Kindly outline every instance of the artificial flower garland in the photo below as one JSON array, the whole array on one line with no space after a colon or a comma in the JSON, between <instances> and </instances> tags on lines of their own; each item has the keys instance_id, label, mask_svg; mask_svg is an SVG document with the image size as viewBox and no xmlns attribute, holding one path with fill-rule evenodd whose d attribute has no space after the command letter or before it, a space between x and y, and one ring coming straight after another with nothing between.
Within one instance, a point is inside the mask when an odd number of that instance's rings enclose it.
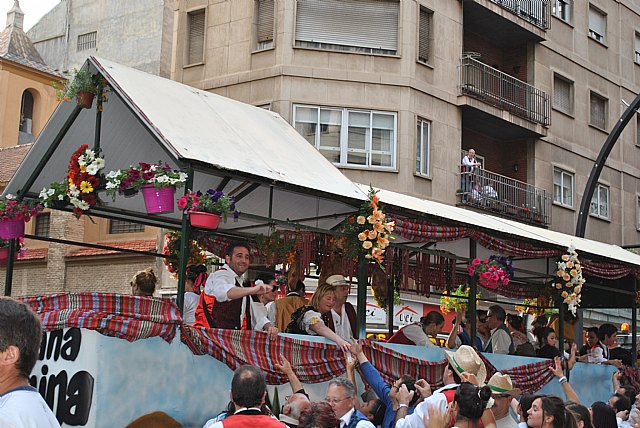
<instances>
[{"instance_id":1,"label":"artificial flower garland","mask_svg":"<svg viewBox=\"0 0 640 428\"><path fill-rule=\"evenodd\" d=\"M575 315L578 308L581 302L581 292L583 284L586 282L582 275L582 268L573 244L567 248L567 253L562 255L560 260L556 263L556 278L553 284L556 290L560 291L560 296L567 305L569 310Z\"/></svg>"},{"instance_id":2,"label":"artificial flower garland","mask_svg":"<svg viewBox=\"0 0 640 428\"><path fill-rule=\"evenodd\" d=\"M68 185L67 190L67 194L69 201L74 207L73 214L78 219L92 207L96 205L99 201L97 196L98 188L102 184L102 180L100 172L105 166L105 162L103 158L99 157L99 152L89 149L87 144L83 144L75 151L70 160L67 177Z\"/></svg>"},{"instance_id":3,"label":"artificial flower garland","mask_svg":"<svg viewBox=\"0 0 640 428\"><path fill-rule=\"evenodd\" d=\"M478 258L473 259L470 265L467 265L469 276L476 276L480 284L489 289L495 290L501 285L508 285L510 281L510 277L513 276L513 269L511 260L507 257L494 255L483 261Z\"/></svg>"},{"instance_id":4,"label":"artificial flower garland","mask_svg":"<svg viewBox=\"0 0 640 428\"><path fill-rule=\"evenodd\" d=\"M371 187L369 191L369 200L361 207L360 212L356 219L356 223L361 226L366 226L357 235L362 247L365 251L365 258L373 260L382 265L384 258L384 253L386 248L389 244L389 240L394 238L391 235L396 223L392 221L386 222L386 217L379 205L378 191Z\"/></svg>"},{"instance_id":5,"label":"artificial flower garland","mask_svg":"<svg viewBox=\"0 0 640 428\"><path fill-rule=\"evenodd\" d=\"M455 290L447 291L440 297L440 309L443 314L451 312L457 313L459 311L466 313L469 302L469 288L465 285L459 285ZM476 294L476 299L480 299L481 295L478 291Z\"/></svg>"}]
</instances>

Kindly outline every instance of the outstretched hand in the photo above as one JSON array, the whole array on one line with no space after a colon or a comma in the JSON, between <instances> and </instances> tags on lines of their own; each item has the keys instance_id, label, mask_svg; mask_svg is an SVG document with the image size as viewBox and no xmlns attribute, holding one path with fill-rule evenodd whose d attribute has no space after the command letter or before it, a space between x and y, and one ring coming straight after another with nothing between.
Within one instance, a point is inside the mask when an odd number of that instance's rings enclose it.
<instances>
[{"instance_id":1,"label":"outstretched hand","mask_svg":"<svg viewBox=\"0 0 640 428\"><path fill-rule=\"evenodd\" d=\"M554 375L555 376L559 378L563 377L563 372L561 358L557 356L555 357L554 358L554 362L549 368L549 369Z\"/></svg>"},{"instance_id":2,"label":"outstretched hand","mask_svg":"<svg viewBox=\"0 0 640 428\"><path fill-rule=\"evenodd\" d=\"M279 371L285 374L287 374L293 372L293 371L292 367L290 363L284 356L284 355L280 354L279 356L280 362L275 362L273 363L275 368Z\"/></svg>"}]
</instances>

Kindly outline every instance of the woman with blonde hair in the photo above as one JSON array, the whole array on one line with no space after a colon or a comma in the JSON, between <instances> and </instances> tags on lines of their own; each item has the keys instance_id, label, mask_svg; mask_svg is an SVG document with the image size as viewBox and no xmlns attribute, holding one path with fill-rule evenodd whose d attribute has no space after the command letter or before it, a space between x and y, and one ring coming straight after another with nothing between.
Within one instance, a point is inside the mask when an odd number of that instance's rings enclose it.
<instances>
[{"instance_id":1,"label":"woman with blonde hair","mask_svg":"<svg viewBox=\"0 0 640 428\"><path fill-rule=\"evenodd\" d=\"M343 351L348 352L350 344L335 333L333 320L331 316L331 310L335 304L336 298L335 287L326 283L317 287L309 302L309 304L299 308L291 315L291 321L284 332L288 333L299 334L320 335L336 343Z\"/></svg>"},{"instance_id":2,"label":"woman with blonde hair","mask_svg":"<svg viewBox=\"0 0 640 428\"><path fill-rule=\"evenodd\" d=\"M132 277L131 284L132 294L137 296L141 296L152 297L154 293L157 282L157 278L152 268L146 268L145 270L139 271Z\"/></svg>"}]
</instances>

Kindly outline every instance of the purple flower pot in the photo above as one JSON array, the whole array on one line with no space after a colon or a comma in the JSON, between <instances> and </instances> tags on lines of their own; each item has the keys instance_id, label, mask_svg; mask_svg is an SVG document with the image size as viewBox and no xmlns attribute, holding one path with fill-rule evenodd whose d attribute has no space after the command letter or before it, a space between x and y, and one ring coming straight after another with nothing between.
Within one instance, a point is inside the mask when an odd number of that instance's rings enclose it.
<instances>
[{"instance_id":1,"label":"purple flower pot","mask_svg":"<svg viewBox=\"0 0 640 428\"><path fill-rule=\"evenodd\" d=\"M154 185L148 184L141 187L148 215L149 214L155 214L174 211L175 187L164 187L156 189Z\"/></svg>"},{"instance_id":2,"label":"purple flower pot","mask_svg":"<svg viewBox=\"0 0 640 428\"><path fill-rule=\"evenodd\" d=\"M0 220L0 238L5 239L10 239L19 238L24 236L24 232L25 224L24 220L20 220L15 218L10 218L6 220Z\"/></svg>"}]
</instances>

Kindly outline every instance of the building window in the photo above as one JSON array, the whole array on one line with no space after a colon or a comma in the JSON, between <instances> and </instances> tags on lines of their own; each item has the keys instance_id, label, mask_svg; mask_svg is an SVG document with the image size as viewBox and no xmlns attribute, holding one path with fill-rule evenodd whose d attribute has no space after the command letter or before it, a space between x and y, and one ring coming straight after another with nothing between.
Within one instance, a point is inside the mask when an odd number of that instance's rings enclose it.
<instances>
[{"instance_id":1,"label":"building window","mask_svg":"<svg viewBox=\"0 0 640 428\"><path fill-rule=\"evenodd\" d=\"M640 33L639 35L636 31L635 36L635 45L634 43L635 49L635 53L634 58L635 63L640 64Z\"/></svg>"},{"instance_id":2,"label":"building window","mask_svg":"<svg viewBox=\"0 0 640 428\"><path fill-rule=\"evenodd\" d=\"M594 191L590 206L590 214L593 216L604 219L609 219L609 187L605 186L601 184L598 184Z\"/></svg>"},{"instance_id":3,"label":"building window","mask_svg":"<svg viewBox=\"0 0 640 428\"><path fill-rule=\"evenodd\" d=\"M396 133L397 113L374 111L368 111L310 106L294 105L294 125L297 131L314 146L329 160L339 166L363 166L368 167L395 168Z\"/></svg>"},{"instance_id":4,"label":"building window","mask_svg":"<svg viewBox=\"0 0 640 428\"><path fill-rule=\"evenodd\" d=\"M590 124L600 129L605 130L607 125L607 100L604 98L593 92L590 92Z\"/></svg>"},{"instance_id":5,"label":"building window","mask_svg":"<svg viewBox=\"0 0 640 428\"><path fill-rule=\"evenodd\" d=\"M433 13L425 8L420 7L419 28L419 38L418 61L424 63L428 63L431 57L431 36L432 32L431 29Z\"/></svg>"},{"instance_id":6,"label":"building window","mask_svg":"<svg viewBox=\"0 0 640 428\"><path fill-rule=\"evenodd\" d=\"M568 114L573 114L574 107L573 88L573 82L562 77L560 75L554 74L553 103L554 108Z\"/></svg>"},{"instance_id":7,"label":"building window","mask_svg":"<svg viewBox=\"0 0 640 428\"><path fill-rule=\"evenodd\" d=\"M598 9L590 5L589 8L589 37L594 39L601 43L605 43L606 33L606 14Z\"/></svg>"},{"instance_id":8,"label":"building window","mask_svg":"<svg viewBox=\"0 0 640 428\"><path fill-rule=\"evenodd\" d=\"M573 206L573 198L574 176L573 174L558 168L554 168L554 203L560 204L560 205L572 208Z\"/></svg>"},{"instance_id":9,"label":"building window","mask_svg":"<svg viewBox=\"0 0 640 428\"><path fill-rule=\"evenodd\" d=\"M552 0L552 14L557 17L565 21L570 22L571 6L571 0Z\"/></svg>"},{"instance_id":10,"label":"building window","mask_svg":"<svg viewBox=\"0 0 640 428\"><path fill-rule=\"evenodd\" d=\"M417 144L416 153L416 173L420 175L429 176L430 174L430 130L431 122L422 119L418 119L417 124L417 138L416 140Z\"/></svg>"},{"instance_id":11,"label":"building window","mask_svg":"<svg viewBox=\"0 0 640 428\"><path fill-rule=\"evenodd\" d=\"M50 231L50 213L39 213L35 219L35 228L34 235L40 237L49 237Z\"/></svg>"},{"instance_id":12,"label":"building window","mask_svg":"<svg viewBox=\"0 0 640 428\"><path fill-rule=\"evenodd\" d=\"M19 132L18 144L23 144L32 143L35 139L32 128L33 124L34 99L33 95L29 90L25 90L22 94L20 115Z\"/></svg>"},{"instance_id":13,"label":"building window","mask_svg":"<svg viewBox=\"0 0 640 428\"><path fill-rule=\"evenodd\" d=\"M117 219L109 219L109 234L116 234L131 233L144 232L144 225Z\"/></svg>"},{"instance_id":14,"label":"building window","mask_svg":"<svg viewBox=\"0 0 640 428\"><path fill-rule=\"evenodd\" d=\"M636 146L639 146L640 148L640 114L636 114Z\"/></svg>"},{"instance_id":15,"label":"building window","mask_svg":"<svg viewBox=\"0 0 640 428\"><path fill-rule=\"evenodd\" d=\"M84 34L78 36L77 41L77 50L78 52L90 49L96 49L97 31Z\"/></svg>"},{"instance_id":16,"label":"building window","mask_svg":"<svg viewBox=\"0 0 640 428\"><path fill-rule=\"evenodd\" d=\"M256 18L256 36L257 42L256 49L259 50L273 48L275 20L274 0L256 0L255 4Z\"/></svg>"},{"instance_id":17,"label":"building window","mask_svg":"<svg viewBox=\"0 0 640 428\"><path fill-rule=\"evenodd\" d=\"M398 48L398 36L399 2L395 0L298 0L296 12L295 45L301 47L376 54L397 54Z\"/></svg>"},{"instance_id":18,"label":"building window","mask_svg":"<svg viewBox=\"0 0 640 428\"><path fill-rule=\"evenodd\" d=\"M196 64L204 63L205 28L206 28L206 9L200 9L198 10L187 13L187 59L186 61L187 65Z\"/></svg>"}]
</instances>

